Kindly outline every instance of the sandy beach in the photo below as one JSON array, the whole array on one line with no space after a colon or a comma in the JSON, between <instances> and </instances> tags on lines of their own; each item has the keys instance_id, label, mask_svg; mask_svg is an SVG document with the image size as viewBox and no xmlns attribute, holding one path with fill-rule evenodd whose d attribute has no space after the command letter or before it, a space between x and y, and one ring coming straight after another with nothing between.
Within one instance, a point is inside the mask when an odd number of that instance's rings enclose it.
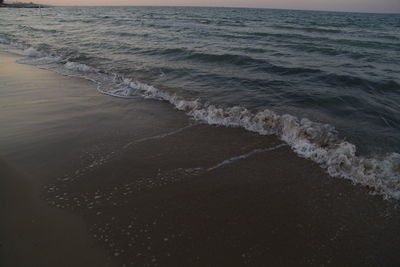
<instances>
[{"instance_id":1,"label":"sandy beach","mask_svg":"<svg viewBox=\"0 0 400 267\"><path fill-rule=\"evenodd\" d=\"M349 181L330 177L314 162L298 157L289 147L273 136L263 136L236 128L216 127L197 123L167 103L155 100L116 98L100 94L91 82L16 63L17 56L0 52L0 205L0 266L358 266L400 266L400 258L398 254L400 218L398 203L372 195L368 188L354 185Z\"/></svg>"}]
</instances>

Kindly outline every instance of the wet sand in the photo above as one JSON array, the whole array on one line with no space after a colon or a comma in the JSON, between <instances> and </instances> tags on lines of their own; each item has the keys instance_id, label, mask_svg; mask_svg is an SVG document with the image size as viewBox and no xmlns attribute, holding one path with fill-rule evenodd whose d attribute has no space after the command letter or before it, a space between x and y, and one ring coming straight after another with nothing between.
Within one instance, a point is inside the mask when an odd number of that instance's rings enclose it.
<instances>
[{"instance_id":1,"label":"wet sand","mask_svg":"<svg viewBox=\"0 0 400 267\"><path fill-rule=\"evenodd\" d=\"M99 94L90 82L62 76L30 66L15 64L15 56L0 54L0 131L1 214L1 260L4 266L53 266L56 261L65 263L57 266L254 266L400 266L400 257L397 251L400 244L400 213L396 202L383 200L380 196L372 196L367 188L352 185L349 181L331 178L313 162L299 157L275 137L262 136L239 129L209 126L193 122L165 102L139 99L130 100L114 98Z\"/></svg>"}]
</instances>

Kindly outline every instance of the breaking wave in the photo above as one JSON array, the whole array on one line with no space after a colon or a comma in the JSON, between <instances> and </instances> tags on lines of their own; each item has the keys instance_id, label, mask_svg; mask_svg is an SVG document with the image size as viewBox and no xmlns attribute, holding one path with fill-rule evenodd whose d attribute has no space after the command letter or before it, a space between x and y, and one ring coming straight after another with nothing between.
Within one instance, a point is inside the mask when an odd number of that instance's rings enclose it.
<instances>
[{"instance_id":1,"label":"breaking wave","mask_svg":"<svg viewBox=\"0 0 400 267\"><path fill-rule=\"evenodd\" d=\"M205 122L211 125L218 125L230 127L239 127L264 135L275 135L290 145L297 154L321 165L331 176L348 179L354 182L374 189L376 193L382 194L386 198L400 199L400 154L392 153L382 158L367 158L356 155L356 146L339 138L333 126L314 122L305 118L301 119L288 114L280 115L268 109L254 113L243 107L238 106L226 108L218 107L213 105L203 104L196 100L186 100L176 95L161 91L154 87L137 82L125 82L136 94L138 89L146 98L160 99L167 101L174 105L177 109L184 111L194 119Z\"/></svg>"},{"instance_id":2,"label":"breaking wave","mask_svg":"<svg viewBox=\"0 0 400 267\"><path fill-rule=\"evenodd\" d=\"M239 127L263 135L275 135L286 143L300 156L311 160L317 163L326 170L328 174L334 177L347 179L353 182L373 189L373 193L379 194L388 199L400 199L400 154L392 153L382 157L365 157L358 155L356 145L339 138L338 133L332 125L317 123L305 118L301 119L289 114L280 114L268 109L257 112L253 112L243 107L238 106L228 107L221 107L195 100L186 99L178 95L161 90L153 86L137 81L126 79L122 76L117 74L108 74L97 69L86 65L61 59L55 56L47 55L32 48L28 48L22 53L26 56L18 61L55 71L65 75L75 76L96 82L99 92L116 97L127 98L141 97L167 101L194 119L209 124L230 127Z\"/></svg>"},{"instance_id":3,"label":"breaking wave","mask_svg":"<svg viewBox=\"0 0 400 267\"><path fill-rule=\"evenodd\" d=\"M42 53L35 49L31 47L29 48L24 50L24 55L30 57L45 57L45 54Z\"/></svg>"},{"instance_id":4,"label":"breaking wave","mask_svg":"<svg viewBox=\"0 0 400 267\"><path fill-rule=\"evenodd\" d=\"M329 33L339 33L343 32L341 30L336 28L320 27L304 27L294 26L284 25L280 25L276 24L278 25L273 25L274 28L280 29L291 30L308 32L312 32Z\"/></svg>"},{"instance_id":5,"label":"breaking wave","mask_svg":"<svg viewBox=\"0 0 400 267\"><path fill-rule=\"evenodd\" d=\"M64 64L65 68L71 70L79 72L88 73L97 73L97 70L95 68L88 66L84 64L81 64L72 62L68 62Z\"/></svg>"}]
</instances>

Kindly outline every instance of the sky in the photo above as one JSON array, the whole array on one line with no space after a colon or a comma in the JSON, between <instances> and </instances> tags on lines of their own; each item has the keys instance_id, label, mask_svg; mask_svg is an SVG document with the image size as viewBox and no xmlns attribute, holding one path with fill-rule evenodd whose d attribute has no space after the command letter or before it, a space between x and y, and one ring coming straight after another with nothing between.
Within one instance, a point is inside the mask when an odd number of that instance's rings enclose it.
<instances>
[{"instance_id":1,"label":"sky","mask_svg":"<svg viewBox=\"0 0 400 267\"><path fill-rule=\"evenodd\" d=\"M381 12L400 13L400 0L34 0L34 2L45 4L60 5L147 5L178 6L223 6L246 7L273 8L295 9L318 10L343 11L376 12Z\"/></svg>"}]
</instances>

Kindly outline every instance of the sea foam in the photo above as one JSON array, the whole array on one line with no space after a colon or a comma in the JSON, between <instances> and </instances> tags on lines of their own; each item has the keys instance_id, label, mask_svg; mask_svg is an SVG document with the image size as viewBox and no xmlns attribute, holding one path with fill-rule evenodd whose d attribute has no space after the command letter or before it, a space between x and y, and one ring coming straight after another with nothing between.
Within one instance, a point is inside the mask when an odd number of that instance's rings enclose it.
<instances>
[{"instance_id":1,"label":"sea foam","mask_svg":"<svg viewBox=\"0 0 400 267\"><path fill-rule=\"evenodd\" d=\"M95 68L88 66L84 64L81 64L72 62L68 62L64 65L66 69L82 72L90 72L95 73L98 71Z\"/></svg>"},{"instance_id":2,"label":"sea foam","mask_svg":"<svg viewBox=\"0 0 400 267\"><path fill-rule=\"evenodd\" d=\"M41 57L45 57L45 54L40 52L37 50L31 47L28 48L23 51L24 55L31 57L37 57L37 58Z\"/></svg>"}]
</instances>

